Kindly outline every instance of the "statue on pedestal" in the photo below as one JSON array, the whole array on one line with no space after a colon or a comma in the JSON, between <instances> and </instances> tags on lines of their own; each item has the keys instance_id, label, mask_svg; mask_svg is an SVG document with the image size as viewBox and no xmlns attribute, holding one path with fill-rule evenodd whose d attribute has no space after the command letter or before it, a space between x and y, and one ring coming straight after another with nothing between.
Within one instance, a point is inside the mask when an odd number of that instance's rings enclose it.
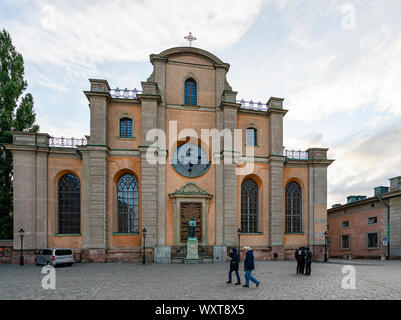
<instances>
[{"instance_id":1,"label":"statue on pedestal","mask_svg":"<svg viewBox=\"0 0 401 320\"><path fill-rule=\"evenodd\" d=\"M199 263L198 246L198 241L196 237L196 222L194 217L193 216L189 223L189 231L187 243L187 254L185 259L185 263Z\"/></svg>"}]
</instances>

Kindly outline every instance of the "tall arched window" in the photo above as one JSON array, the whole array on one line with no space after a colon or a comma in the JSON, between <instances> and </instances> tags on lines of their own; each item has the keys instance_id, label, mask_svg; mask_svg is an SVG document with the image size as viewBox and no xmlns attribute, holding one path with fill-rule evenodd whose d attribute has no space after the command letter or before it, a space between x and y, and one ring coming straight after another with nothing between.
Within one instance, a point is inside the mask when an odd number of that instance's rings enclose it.
<instances>
[{"instance_id":1,"label":"tall arched window","mask_svg":"<svg viewBox=\"0 0 401 320\"><path fill-rule=\"evenodd\" d=\"M75 175L71 174L66 174L60 178L58 184L58 233L63 234L80 234L80 181Z\"/></svg>"},{"instance_id":2,"label":"tall arched window","mask_svg":"<svg viewBox=\"0 0 401 320\"><path fill-rule=\"evenodd\" d=\"M246 145L249 146L256 146L257 144L257 130L254 128L247 128L246 131Z\"/></svg>"},{"instance_id":3,"label":"tall arched window","mask_svg":"<svg viewBox=\"0 0 401 320\"><path fill-rule=\"evenodd\" d=\"M246 179L242 184L241 189L241 233L254 233L258 232L258 185L254 180L250 179Z\"/></svg>"},{"instance_id":4,"label":"tall arched window","mask_svg":"<svg viewBox=\"0 0 401 320\"><path fill-rule=\"evenodd\" d=\"M285 191L285 233L302 233L302 190L299 184L294 181L292 181L287 184Z\"/></svg>"},{"instance_id":5,"label":"tall arched window","mask_svg":"<svg viewBox=\"0 0 401 320\"><path fill-rule=\"evenodd\" d=\"M194 79L187 79L185 82L185 104L188 105L197 105L197 85Z\"/></svg>"},{"instance_id":6,"label":"tall arched window","mask_svg":"<svg viewBox=\"0 0 401 320\"><path fill-rule=\"evenodd\" d=\"M118 181L117 187L118 207L118 233L138 233L139 217L139 209L138 205L139 201L138 188L138 184L137 180L133 175L129 174L123 174Z\"/></svg>"},{"instance_id":7,"label":"tall arched window","mask_svg":"<svg viewBox=\"0 0 401 320\"><path fill-rule=\"evenodd\" d=\"M120 119L120 137L123 138L132 138L133 134L132 132L133 132L132 120L129 118L124 118Z\"/></svg>"}]
</instances>

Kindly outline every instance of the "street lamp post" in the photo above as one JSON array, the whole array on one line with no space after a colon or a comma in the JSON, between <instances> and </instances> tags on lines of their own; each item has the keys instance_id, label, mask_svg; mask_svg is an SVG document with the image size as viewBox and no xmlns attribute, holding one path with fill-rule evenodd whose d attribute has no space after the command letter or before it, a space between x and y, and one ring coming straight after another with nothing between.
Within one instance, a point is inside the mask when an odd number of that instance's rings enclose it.
<instances>
[{"instance_id":1,"label":"street lamp post","mask_svg":"<svg viewBox=\"0 0 401 320\"><path fill-rule=\"evenodd\" d=\"M238 229L237 232L238 241L237 242L237 249L239 257L240 257L240 239L241 229Z\"/></svg>"},{"instance_id":2,"label":"street lamp post","mask_svg":"<svg viewBox=\"0 0 401 320\"><path fill-rule=\"evenodd\" d=\"M145 244L146 236L146 232L147 232L146 228L143 228L142 232L143 236L143 249L142 262L144 266L146 263L146 254L145 250L146 246Z\"/></svg>"},{"instance_id":3,"label":"street lamp post","mask_svg":"<svg viewBox=\"0 0 401 320\"><path fill-rule=\"evenodd\" d=\"M21 246L20 261L20 265L23 266L24 264L23 247L23 240L25 231L21 228L19 231L19 233L21 241Z\"/></svg>"},{"instance_id":4,"label":"street lamp post","mask_svg":"<svg viewBox=\"0 0 401 320\"><path fill-rule=\"evenodd\" d=\"M326 231L324 232L325 242L325 249L324 258L324 262L327 262L328 261L327 252L327 240L328 232Z\"/></svg>"}]
</instances>

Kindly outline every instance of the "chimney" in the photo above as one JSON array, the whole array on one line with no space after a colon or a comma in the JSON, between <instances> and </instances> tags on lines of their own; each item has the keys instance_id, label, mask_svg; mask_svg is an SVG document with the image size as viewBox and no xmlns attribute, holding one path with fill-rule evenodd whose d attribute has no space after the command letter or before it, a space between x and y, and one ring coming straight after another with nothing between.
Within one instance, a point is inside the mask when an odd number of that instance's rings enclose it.
<instances>
[{"instance_id":1,"label":"chimney","mask_svg":"<svg viewBox=\"0 0 401 320\"><path fill-rule=\"evenodd\" d=\"M390 180L390 192L394 191L401 190L401 176L397 176L399 177L395 177L388 180Z\"/></svg>"},{"instance_id":2,"label":"chimney","mask_svg":"<svg viewBox=\"0 0 401 320\"><path fill-rule=\"evenodd\" d=\"M368 196L358 195L352 195L347 197L347 204L362 200L366 199L367 197Z\"/></svg>"},{"instance_id":3,"label":"chimney","mask_svg":"<svg viewBox=\"0 0 401 320\"><path fill-rule=\"evenodd\" d=\"M374 188L374 196L376 197L389 192L389 187L381 186L379 186Z\"/></svg>"}]
</instances>

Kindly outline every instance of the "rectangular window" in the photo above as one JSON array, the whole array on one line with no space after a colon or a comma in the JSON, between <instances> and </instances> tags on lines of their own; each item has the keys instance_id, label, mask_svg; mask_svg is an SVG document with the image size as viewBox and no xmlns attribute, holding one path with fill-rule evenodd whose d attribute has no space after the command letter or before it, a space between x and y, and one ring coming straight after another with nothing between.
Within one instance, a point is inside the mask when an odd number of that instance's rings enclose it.
<instances>
[{"instance_id":1,"label":"rectangular window","mask_svg":"<svg viewBox=\"0 0 401 320\"><path fill-rule=\"evenodd\" d=\"M252 128L247 128L246 131L246 145L249 146L256 146L257 144L257 140L256 131L257 133L256 129Z\"/></svg>"},{"instance_id":2,"label":"rectangular window","mask_svg":"<svg viewBox=\"0 0 401 320\"><path fill-rule=\"evenodd\" d=\"M349 228L349 221L343 221L342 223L342 227L343 229L348 228Z\"/></svg>"},{"instance_id":3,"label":"rectangular window","mask_svg":"<svg viewBox=\"0 0 401 320\"><path fill-rule=\"evenodd\" d=\"M378 232L373 232L375 233L367 233L367 248L370 249L378 249L379 247L379 241L378 243L379 236Z\"/></svg>"},{"instance_id":4,"label":"rectangular window","mask_svg":"<svg viewBox=\"0 0 401 320\"><path fill-rule=\"evenodd\" d=\"M341 237L341 249L346 249L347 251L350 247L350 235L344 235L342 236Z\"/></svg>"},{"instance_id":5,"label":"rectangular window","mask_svg":"<svg viewBox=\"0 0 401 320\"><path fill-rule=\"evenodd\" d=\"M368 225L377 224L378 222L378 220L377 216L373 216L375 217L368 217Z\"/></svg>"}]
</instances>

